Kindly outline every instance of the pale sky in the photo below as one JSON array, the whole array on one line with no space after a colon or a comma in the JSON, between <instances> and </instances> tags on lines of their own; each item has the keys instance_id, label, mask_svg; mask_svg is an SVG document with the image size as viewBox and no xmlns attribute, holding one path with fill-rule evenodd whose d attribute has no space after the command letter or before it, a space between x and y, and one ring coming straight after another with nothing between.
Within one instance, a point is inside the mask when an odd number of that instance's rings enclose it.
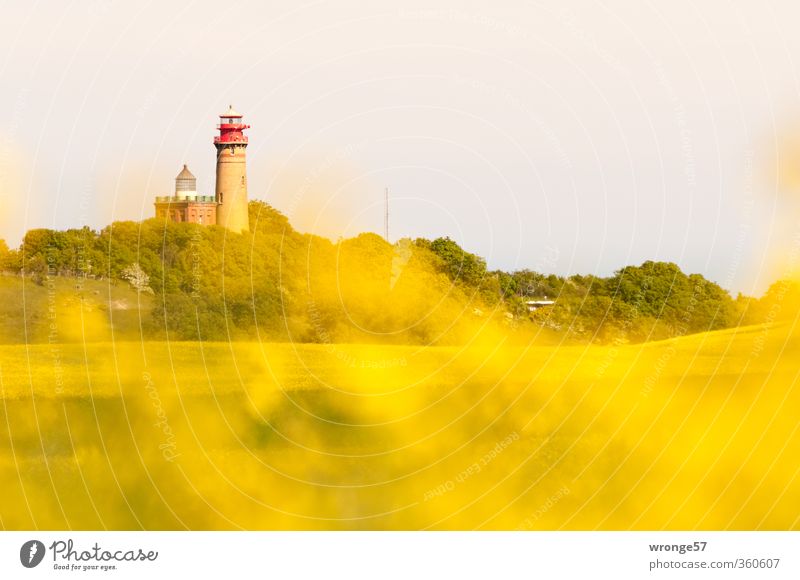
<instances>
[{"instance_id":1,"label":"pale sky","mask_svg":"<svg viewBox=\"0 0 800 580\"><path fill-rule=\"evenodd\" d=\"M183 162L197 175L199 192L214 194L214 131L217 116L232 103L249 124L248 175L251 199L263 199L288 215L296 228L334 238L383 229L383 190L390 188L391 238L448 235L498 268L607 275L622 266L651 259L677 262L686 272L700 272L733 291L760 292L780 274L798 232L797 178L800 169L800 55L800 9L795 2L686 1L530 2L322 2L4 2L0 29L0 235L15 247L28 228L102 227L113 220L138 220L153 216L152 196L170 193Z\"/></svg>"}]
</instances>

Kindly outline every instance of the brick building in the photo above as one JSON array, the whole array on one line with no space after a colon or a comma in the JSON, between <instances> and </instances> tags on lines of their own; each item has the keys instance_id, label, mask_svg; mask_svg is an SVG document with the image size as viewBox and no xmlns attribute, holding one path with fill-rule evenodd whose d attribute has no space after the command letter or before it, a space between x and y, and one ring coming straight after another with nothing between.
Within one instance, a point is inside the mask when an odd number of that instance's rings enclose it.
<instances>
[{"instance_id":1,"label":"brick building","mask_svg":"<svg viewBox=\"0 0 800 580\"><path fill-rule=\"evenodd\" d=\"M217 203L214 196L198 195L195 176L189 170L186 164L175 180L175 194L171 196L157 196L154 201L156 218L167 219L177 222L187 222L208 225L213 225L217 223Z\"/></svg>"}]
</instances>

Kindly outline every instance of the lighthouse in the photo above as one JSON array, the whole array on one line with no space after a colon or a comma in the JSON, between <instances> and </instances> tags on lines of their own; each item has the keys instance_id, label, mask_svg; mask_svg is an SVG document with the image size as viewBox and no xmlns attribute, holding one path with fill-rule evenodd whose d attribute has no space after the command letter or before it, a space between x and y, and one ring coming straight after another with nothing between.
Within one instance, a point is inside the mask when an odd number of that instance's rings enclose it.
<instances>
[{"instance_id":1,"label":"lighthouse","mask_svg":"<svg viewBox=\"0 0 800 580\"><path fill-rule=\"evenodd\" d=\"M246 150L249 140L242 132L251 126L242 123L242 115L237 113L231 105L227 112L220 115L219 134L213 139L217 154L215 199L217 203L216 223L235 232L249 231L248 201L246 169Z\"/></svg>"}]
</instances>

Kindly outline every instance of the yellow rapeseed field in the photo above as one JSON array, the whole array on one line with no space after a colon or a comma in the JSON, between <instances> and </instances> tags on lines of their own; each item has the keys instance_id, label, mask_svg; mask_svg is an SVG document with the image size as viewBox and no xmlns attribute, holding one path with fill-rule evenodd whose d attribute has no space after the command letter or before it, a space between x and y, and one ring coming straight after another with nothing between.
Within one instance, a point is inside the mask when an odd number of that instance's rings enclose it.
<instances>
[{"instance_id":1,"label":"yellow rapeseed field","mask_svg":"<svg viewBox=\"0 0 800 580\"><path fill-rule=\"evenodd\" d=\"M800 502L800 436L798 432L800 335L791 323L708 333L639 346L546 346L511 344L500 331L484 332L460 347L265 344L256 343L112 342L0 346L0 526L11 529L798 529L796 507Z\"/></svg>"}]
</instances>

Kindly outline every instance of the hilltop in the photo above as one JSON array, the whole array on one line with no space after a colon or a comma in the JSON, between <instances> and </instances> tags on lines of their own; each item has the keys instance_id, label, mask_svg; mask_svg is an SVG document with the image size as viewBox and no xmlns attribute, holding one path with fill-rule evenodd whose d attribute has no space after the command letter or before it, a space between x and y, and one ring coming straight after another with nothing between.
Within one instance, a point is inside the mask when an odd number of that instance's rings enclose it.
<instances>
[{"instance_id":1,"label":"hilltop","mask_svg":"<svg viewBox=\"0 0 800 580\"><path fill-rule=\"evenodd\" d=\"M0 284L0 315L5 318L3 342L52 342L52 323L57 325L58 340L162 339L197 340L252 339L320 343L458 344L468 340L480 327L497 327L527 342L534 336L544 342L567 340L609 343L643 342L758 322L771 315L771 304L799 295L795 284L779 283L760 301L741 296L734 299L722 288L698 274L685 274L673 263L654 262L623 267L608 279L584 274L564 277L525 270L510 272L488 270L485 260L447 238L400 240L392 245L370 232L337 242L296 231L285 216L264 202L250 202L250 233L236 234L219 227L151 219L140 222L116 222L101 230L29 230L19 248L10 250L0 243L0 266L5 273ZM524 302L546 296L555 300L554 306L530 313Z\"/></svg>"}]
</instances>

